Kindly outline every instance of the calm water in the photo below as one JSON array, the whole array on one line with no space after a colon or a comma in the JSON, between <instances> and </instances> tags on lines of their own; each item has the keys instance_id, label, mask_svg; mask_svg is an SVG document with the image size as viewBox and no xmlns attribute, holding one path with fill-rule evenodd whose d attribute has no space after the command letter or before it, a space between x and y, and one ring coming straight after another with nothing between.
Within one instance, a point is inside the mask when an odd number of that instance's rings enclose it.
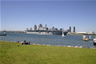
<instances>
[{"instance_id":1,"label":"calm water","mask_svg":"<svg viewBox=\"0 0 96 64\"><path fill-rule=\"evenodd\" d=\"M36 35L21 33L7 33L7 36L0 36L0 40L3 41L18 41L23 42L24 40L29 41L30 41L31 44L37 44L46 45L50 45L59 46L57 45L62 46L78 46L89 47L93 47L93 42L91 41L83 41L82 39L82 35L66 35L65 37L61 37L61 35ZM94 38L94 36L91 37Z\"/></svg>"}]
</instances>

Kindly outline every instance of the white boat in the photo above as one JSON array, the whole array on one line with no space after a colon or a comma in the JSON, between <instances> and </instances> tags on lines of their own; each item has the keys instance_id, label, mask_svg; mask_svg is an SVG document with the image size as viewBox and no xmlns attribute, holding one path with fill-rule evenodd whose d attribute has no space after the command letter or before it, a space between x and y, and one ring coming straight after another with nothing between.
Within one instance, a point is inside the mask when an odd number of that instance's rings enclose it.
<instances>
[{"instance_id":1,"label":"white boat","mask_svg":"<svg viewBox=\"0 0 96 64\"><path fill-rule=\"evenodd\" d=\"M90 41L89 40L88 38L86 38L82 40L86 41Z\"/></svg>"},{"instance_id":2,"label":"white boat","mask_svg":"<svg viewBox=\"0 0 96 64\"><path fill-rule=\"evenodd\" d=\"M62 31L62 37L65 37L64 33Z\"/></svg>"},{"instance_id":3,"label":"white boat","mask_svg":"<svg viewBox=\"0 0 96 64\"><path fill-rule=\"evenodd\" d=\"M88 41L88 38L86 38L86 35L83 35L83 39L84 41Z\"/></svg>"},{"instance_id":4,"label":"white boat","mask_svg":"<svg viewBox=\"0 0 96 64\"><path fill-rule=\"evenodd\" d=\"M90 35L88 40L88 38L86 38L86 35L83 35L83 40L86 41L93 40L91 37Z\"/></svg>"},{"instance_id":5,"label":"white boat","mask_svg":"<svg viewBox=\"0 0 96 64\"><path fill-rule=\"evenodd\" d=\"M92 36L89 36L89 40L94 40L90 37Z\"/></svg>"}]
</instances>

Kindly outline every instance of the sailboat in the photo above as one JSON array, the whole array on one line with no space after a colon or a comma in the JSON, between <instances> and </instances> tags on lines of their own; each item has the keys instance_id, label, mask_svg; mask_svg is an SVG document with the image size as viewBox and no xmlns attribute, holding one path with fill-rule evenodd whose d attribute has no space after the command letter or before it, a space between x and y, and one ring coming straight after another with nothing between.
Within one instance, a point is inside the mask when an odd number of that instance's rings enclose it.
<instances>
[{"instance_id":1,"label":"sailboat","mask_svg":"<svg viewBox=\"0 0 96 64\"><path fill-rule=\"evenodd\" d=\"M62 31L62 37L65 37L64 33Z\"/></svg>"},{"instance_id":2,"label":"sailboat","mask_svg":"<svg viewBox=\"0 0 96 64\"><path fill-rule=\"evenodd\" d=\"M88 38L86 38L86 35L83 35L83 39L84 41L88 41Z\"/></svg>"}]
</instances>

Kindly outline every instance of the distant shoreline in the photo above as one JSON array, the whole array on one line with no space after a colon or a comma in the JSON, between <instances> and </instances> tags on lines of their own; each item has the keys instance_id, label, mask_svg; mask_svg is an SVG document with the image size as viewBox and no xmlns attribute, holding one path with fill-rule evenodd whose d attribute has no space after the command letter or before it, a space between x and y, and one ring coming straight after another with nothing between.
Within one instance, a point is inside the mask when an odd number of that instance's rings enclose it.
<instances>
[{"instance_id":1,"label":"distant shoreline","mask_svg":"<svg viewBox=\"0 0 96 64\"><path fill-rule=\"evenodd\" d=\"M69 33L69 35L87 35L96 36L96 34L90 34L78 33Z\"/></svg>"},{"instance_id":2,"label":"distant shoreline","mask_svg":"<svg viewBox=\"0 0 96 64\"><path fill-rule=\"evenodd\" d=\"M23 31L0 31L1 32L6 32L17 33L26 33Z\"/></svg>"}]
</instances>

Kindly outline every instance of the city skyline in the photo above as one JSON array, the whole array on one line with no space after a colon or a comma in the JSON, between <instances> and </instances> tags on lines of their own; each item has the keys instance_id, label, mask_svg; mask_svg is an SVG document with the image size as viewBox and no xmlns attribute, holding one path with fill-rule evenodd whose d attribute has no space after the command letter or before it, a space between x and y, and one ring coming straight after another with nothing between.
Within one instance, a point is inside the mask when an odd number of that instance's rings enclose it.
<instances>
[{"instance_id":1,"label":"city skyline","mask_svg":"<svg viewBox=\"0 0 96 64\"><path fill-rule=\"evenodd\" d=\"M25 29L28 30L50 30L54 31L58 30L56 31L60 30L63 31L61 30L71 32L75 32L75 26L71 27L70 25L68 29L60 28L54 26L50 28L49 28L46 23L45 25L40 24L38 25L34 25L33 27Z\"/></svg>"},{"instance_id":2,"label":"city skyline","mask_svg":"<svg viewBox=\"0 0 96 64\"><path fill-rule=\"evenodd\" d=\"M73 30L74 25L76 28L76 32L87 32L94 31L96 34L96 27L95 29L96 25L95 26L96 22L96 2L95 0L91 0L85 1L87 0L82 1L78 1L72 0L74 1L67 0L69 1L65 0L61 0L46 1L40 0L42 1L35 0L37 1L30 0L26 0L22 1L24 0L19 1L3 0L5 1L1 1L1 6L0 4L1 10L0 9L1 14L0 21L1 27L0 25L0 30L19 30L23 31L27 29L25 28L30 28L34 26L35 25L37 25L42 24L44 27L46 23L49 28L50 28L54 26L55 27L61 29L59 28L64 28L64 30L65 30L69 29L70 25Z\"/></svg>"}]
</instances>

